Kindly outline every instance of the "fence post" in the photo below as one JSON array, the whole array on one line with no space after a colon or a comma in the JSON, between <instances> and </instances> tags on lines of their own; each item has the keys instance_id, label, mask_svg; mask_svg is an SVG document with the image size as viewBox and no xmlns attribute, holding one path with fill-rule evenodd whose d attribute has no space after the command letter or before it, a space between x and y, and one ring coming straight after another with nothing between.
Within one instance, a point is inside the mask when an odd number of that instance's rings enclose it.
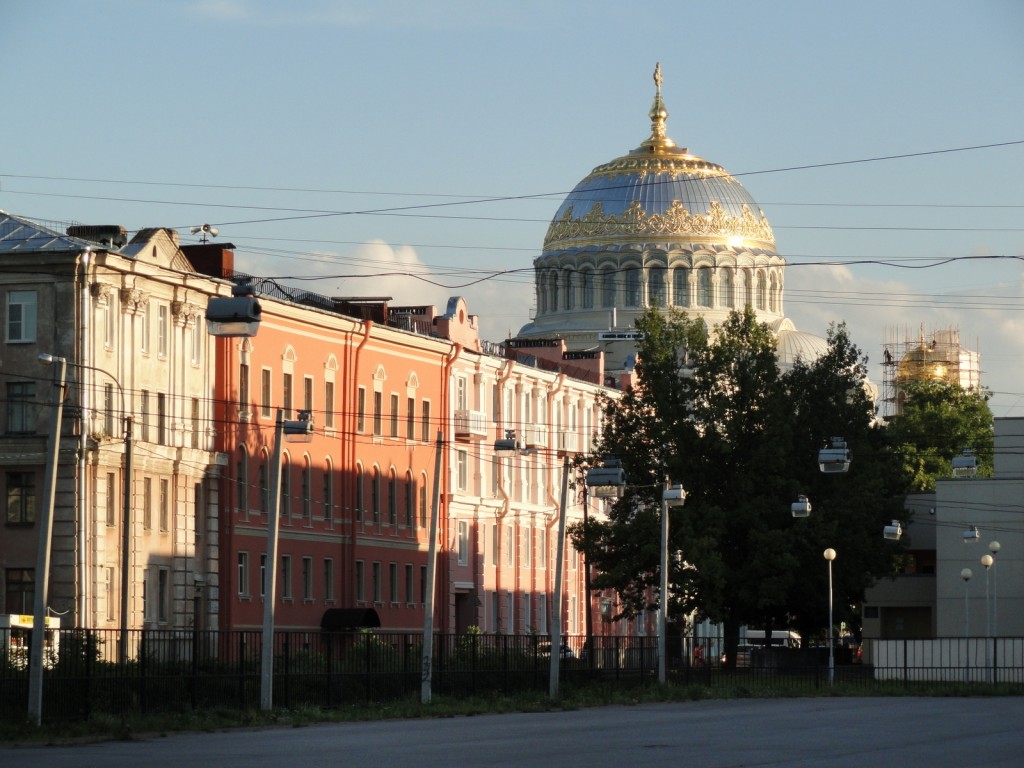
<instances>
[{"instance_id":1,"label":"fence post","mask_svg":"<svg viewBox=\"0 0 1024 768\"><path fill-rule=\"evenodd\" d=\"M239 696L240 710L243 711L247 710L246 700L245 654L246 650L245 631L238 631L238 642L237 665L239 677Z\"/></svg>"}]
</instances>

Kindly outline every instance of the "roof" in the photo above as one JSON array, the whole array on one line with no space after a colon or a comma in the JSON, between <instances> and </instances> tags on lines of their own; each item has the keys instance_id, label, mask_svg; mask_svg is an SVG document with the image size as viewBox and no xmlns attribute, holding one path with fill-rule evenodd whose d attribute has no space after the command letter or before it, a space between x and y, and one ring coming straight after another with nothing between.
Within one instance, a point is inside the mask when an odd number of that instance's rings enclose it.
<instances>
[{"instance_id":1,"label":"roof","mask_svg":"<svg viewBox=\"0 0 1024 768\"><path fill-rule=\"evenodd\" d=\"M0 254L11 253L26 253L80 251L90 246L89 242L54 231L30 220L0 211Z\"/></svg>"}]
</instances>

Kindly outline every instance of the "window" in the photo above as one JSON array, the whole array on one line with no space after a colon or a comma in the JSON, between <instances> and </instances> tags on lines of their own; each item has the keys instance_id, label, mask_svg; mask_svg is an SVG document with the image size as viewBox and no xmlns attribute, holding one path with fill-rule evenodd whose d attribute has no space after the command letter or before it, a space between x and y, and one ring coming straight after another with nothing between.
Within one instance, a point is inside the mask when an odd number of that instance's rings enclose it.
<instances>
[{"instance_id":1,"label":"window","mask_svg":"<svg viewBox=\"0 0 1024 768\"><path fill-rule=\"evenodd\" d=\"M303 557L302 562L302 575L303 601L311 601L313 598L313 566L311 557Z\"/></svg>"},{"instance_id":2,"label":"window","mask_svg":"<svg viewBox=\"0 0 1024 768\"><path fill-rule=\"evenodd\" d=\"M459 565L467 565L469 561L469 522L461 519L458 523L457 555Z\"/></svg>"},{"instance_id":3,"label":"window","mask_svg":"<svg viewBox=\"0 0 1024 768\"><path fill-rule=\"evenodd\" d=\"M538 634L545 635L548 633L548 623L547 602L547 598L546 594L542 593L538 595Z\"/></svg>"},{"instance_id":4,"label":"window","mask_svg":"<svg viewBox=\"0 0 1024 768\"><path fill-rule=\"evenodd\" d=\"M697 306L701 306L708 307L712 306L712 277L710 268L704 267L697 270L697 293L696 302Z\"/></svg>"},{"instance_id":5,"label":"window","mask_svg":"<svg viewBox=\"0 0 1024 768\"><path fill-rule=\"evenodd\" d=\"M398 482L396 473L393 468L390 472L388 488L388 523L392 526L397 526L398 522Z\"/></svg>"},{"instance_id":6,"label":"window","mask_svg":"<svg viewBox=\"0 0 1024 768\"><path fill-rule=\"evenodd\" d=\"M293 597L292 590L292 579L291 556L286 554L281 556L281 592L282 598L288 600Z\"/></svg>"},{"instance_id":7,"label":"window","mask_svg":"<svg viewBox=\"0 0 1024 768\"><path fill-rule=\"evenodd\" d=\"M104 385L103 396L104 400L103 417L104 421L103 428L104 434L110 436L114 435L114 387L112 383L108 383Z\"/></svg>"},{"instance_id":8,"label":"window","mask_svg":"<svg viewBox=\"0 0 1024 768\"><path fill-rule=\"evenodd\" d=\"M547 546L546 529L542 528L539 528L537 537L538 547L538 559L537 566L541 569L546 569L547 561Z\"/></svg>"},{"instance_id":9,"label":"window","mask_svg":"<svg viewBox=\"0 0 1024 768\"><path fill-rule=\"evenodd\" d=\"M528 568L531 566L532 556L532 552L531 529L525 527L522 532L522 542L523 566Z\"/></svg>"},{"instance_id":10,"label":"window","mask_svg":"<svg viewBox=\"0 0 1024 768\"><path fill-rule=\"evenodd\" d=\"M533 631L535 629L532 625L532 605L531 594L527 592L523 596L523 617L524 631L528 633Z\"/></svg>"},{"instance_id":11,"label":"window","mask_svg":"<svg viewBox=\"0 0 1024 768\"><path fill-rule=\"evenodd\" d=\"M26 525L34 523L36 518L36 507L35 474L31 472L6 472L7 509L5 522L9 525Z\"/></svg>"},{"instance_id":12,"label":"window","mask_svg":"<svg viewBox=\"0 0 1024 768\"><path fill-rule=\"evenodd\" d=\"M248 363L241 363L239 367L238 407L240 413L248 414L249 393L250 385L250 369Z\"/></svg>"},{"instance_id":13,"label":"window","mask_svg":"<svg viewBox=\"0 0 1024 768\"><path fill-rule=\"evenodd\" d=\"M382 578L381 562L374 562L372 565L372 579L373 601L379 604L382 600L382 586L381 582Z\"/></svg>"},{"instance_id":14,"label":"window","mask_svg":"<svg viewBox=\"0 0 1024 768\"><path fill-rule=\"evenodd\" d=\"M383 396L381 392L374 392L373 415L373 434L376 436L382 436L382 398Z\"/></svg>"},{"instance_id":15,"label":"window","mask_svg":"<svg viewBox=\"0 0 1024 768\"><path fill-rule=\"evenodd\" d=\"M237 557L237 592L239 596L249 596L249 557L247 552L239 551Z\"/></svg>"},{"instance_id":16,"label":"window","mask_svg":"<svg viewBox=\"0 0 1024 768\"><path fill-rule=\"evenodd\" d=\"M159 484L159 504L160 526L161 532L167 532L169 528L170 505L169 480L165 479L160 479Z\"/></svg>"},{"instance_id":17,"label":"window","mask_svg":"<svg viewBox=\"0 0 1024 768\"><path fill-rule=\"evenodd\" d=\"M168 352L169 322L168 309L166 305L158 305L157 331L158 339L158 355L161 357L166 357Z\"/></svg>"},{"instance_id":18,"label":"window","mask_svg":"<svg viewBox=\"0 0 1024 768\"><path fill-rule=\"evenodd\" d=\"M404 515L404 526L413 528L415 520L415 513L416 489L411 473L407 473L405 482Z\"/></svg>"},{"instance_id":19,"label":"window","mask_svg":"<svg viewBox=\"0 0 1024 768\"><path fill-rule=\"evenodd\" d=\"M202 340L203 336L202 321L201 317L196 317L193 322L191 330L191 363L194 365L199 365L202 357Z\"/></svg>"},{"instance_id":20,"label":"window","mask_svg":"<svg viewBox=\"0 0 1024 768\"><path fill-rule=\"evenodd\" d=\"M313 377L307 376L303 378L303 410L312 413L314 406L314 398L313 394L314 382Z\"/></svg>"},{"instance_id":21,"label":"window","mask_svg":"<svg viewBox=\"0 0 1024 768\"><path fill-rule=\"evenodd\" d=\"M116 501L116 477L114 473L106 473L106 497L105 522L108 527L116 525L117 518Z\"/></svg>"},{"instance_id":22,"label":"window","mask_svg":"<svg viewBox=\"0 0 1024 768\"><path fill-rule=\"evenodd\" d=\"M264 514L269 514L270 506L270 492L268 474L267 458L265 456L259 467L260 512Z\"/></svg>"},{"instance_id":23,"label":"window","mask_svg":"<svg viewBox=\"0 0 1024 768\"><path fill-rule=\"evenodd\" d=\"M392 394L390 398L391 411L390 416L390 435L393 439L399 437L399 394Z\"/></svg>"},{"instance_id":24,"label":"window","mask_svg":"<svg viewBox=\"0 0 1024 768\"><path fill-rule=\"evenodd\" d=\"M462 491L467 490L468 482L468 452L464 450L456 450L456 484L457 490Z\"/></svg>"},{"instance_id":25,"label":"window","mask_svg":"<svg viewBox=\"0 0 1024 768\"><path fill-rule=\"evenodd\" d=\"M115 568L107 566L102 569L102 589L105 605L104 616L107 621L113 621L116 619L114 595L114 578Z\"/></svg>"},{"instance_id":26,"label":"window","mask_svg":"<svg viewBox=\"0 0 1024 768\"><path fill-rule=\"evenodd\" d=\"M26 568L12 568L5 571L5 583L6 587L4 611L8 614L32 614L34 606L34 590L35 586L34 569Z\"/></svg>"},{"instance_id":27,"label":"window","mask_svg":"<svg viewBox=\"0 0 1024 768\"><path fill-rule=\"evenodd\" d=\"M389 588L390 602L393 604L397 604L399 600L398 564L393 562L389 564Z\"/></svg>"},{"instance_id":28,"label":"window","mask_svg":"<svg viewBox=\"0 0 1024 768\"><path fill-rule=\"evenodd\" d=\"M8 296L7 319L7 342L12 343L30 343L36 341L37 291L9 291Z\"/></svg>"},{"instance_id":29,"label":"window","mask_svg":"<svg viewBox=\"0 0 1024 768\"><path fill-rule=\"evenodd\" d=\"M355 598L357 602L365 602L365 565L363 561L359 560L355 562Z\"/></svg>"},{"instance_id":30,"label":"window","mask_svg":"<svg viewBox=\"0 0 1024 768\"><path fill-rule=\"evenodd\" d=\"M261 371L261 383L260 404L261 416L266 417L271 417L271 399L272 395L271 370L264 367Z\"/></svg>"},{"instance_id":31,"label":"window","mask_svg":"<svg viewBox=\"0 0 1024 768\"><path fill-rule=\"evenodd\" d=\"M359 387L357 393L357 401L356 426L357 432L361 433L365 432L366 398L366 391L364 387Z\"/></svg>"},{"instance_id":32,"label":"window","mask_svg":"<svg viewBox=\"0 0 1024 768\"><path fill-rule=\"evenodd\" d=\"M415 440L415 398L408 396L407 401L406 428L406 436L407 440Z\"/></svg>"},{"instance_id":33,"label":"window","mask_svg":"<svg viewBox=\"0 0 1024 768\"><path fill-rule=\"evenodd\" d=\"M511 567L515 565L515 550L514 530L511 525L505 525L505 543L506 547L505 558L505 565Z\"/></svg>"},{"instance_id":34,"label":"window","mask_svg":"<svg viewBox=\"0 0 1024 768\"><path fill-rule=\"evenodd\" d=\"M292 374L287 372L282 374L282 407L285 419L291 419L292 403L292 392L293 378Z\"/></svg>"},{"instance_id":35,"label":"window","mask_svg":"<svg viewBox=\"0 0 1024 768\"><path fill-rule=\"evenodd\" d=\"M166 395L163 393L157 393L157 442L161 445L167 445L167 424Z\"/></svg>"},{"instance_id":36,"label":"window","mask_svg":"<svg viewBox=\"0 0 1024 768\"><path fill-rule=\"evenodd\" d=\"M615 306L617 293L616 288L616 277L614 268L610 267L604 267L601 272L601 286L602 306L608 308Z\"/></svg>"},{"instance_id":37,"label":"window","mask_svg":"<svg viewBox=\"0 0 1024 768\"><path fill-rule=\"evenodd\" d=\"M373 471L371 482L371 504L372 522L379 525L381 517L381 482L379 470L375 467Z\"/></svg>"},{"instance_id":38,"label":"window","mask_svg":"<svg viewBox=\"0 0 1024 768\"><path fill-rule=\"evenodd\" d=\"M361 467L357 467L354 480L355 490L355 513L356 521L360 523L364 522L365 498L365 489L363 473Z\"/></svg>"},{"instance_id":39,"label":"window","mask_svg":"<svg viewBox=\"0 0 1024 768\"><path fill-rule=\"evenodd\" d=\"M312 525L312 501L311 496L312 474L312 468L307 457L305 465L301 474L301 494L302 514L306 525Z\"/></svg>"},{"instance_id":40,"label":"window","mask_svg":"<svg viewBox=\"0 0 1024 768\"><path fill-rule=\"evenodd\" d=\"M35 428L33 421L32 404L35 399L35 384L31 382L8 382L6 386L7 400L7 434L27 434L33 432Z\"/></svg>"},{"instance_id":41,"label":"window","mask_svg":"<svg viewBox=\"0 0 1024 768\"><path fill-rule=\"evenodd\" d=\"M422 404L421 427L421 440L428 443L432 438L431 434L430 413L431 402L425 399Z\"/></svg>"},{"instance_id":42,"label":"window","mask_svg":"<svg viewBox=\"0 0 1024 768\"><path fill-rule=\"evenodd\" d=\"M641 272L639 268L632 267L625 270L625 305L635 307L642 306L642 297Z\"/></svg>"},{"instance_id":43,"label":"window","mask_svg":"<svg viewBox=\"0 0 1024 768\"><path fill-rule=\"evenodd\" d=\"M279 515L287 518L290 514L290 497L291 479L290 464L287 459L282 459L281 474L279 493Z\"/></svg>"},{"instance_id":44,"label":"window","mask_svg":"<svg viewBox=\"0 0 1024 768\"><path fill-rule=\"evenodd\" d=\"M418 490L419 496L419 523L420 527L426 527L427 523L427 489L425 481L422 485L420 485Z\"/></svg>"},{"instance_id":45,"label":"window","mask_svg":"<svg viewBox=\"0 0 1024 768\"><path fill-rule=\"evenodd\" d=\"M201 448L201 432L202 432L200 420L200 402L198 398L191 398L191 423L192 427L191 440L191 448L196 449Z\"/></svg>"},{"instance_id":46,"label":"window","mask_svg":"<svg viewBox=\"0 0 1024 768\"><path fill-rule=\"evenodd\" d=\"M104 348L109 349L113 348L113 326L111 301L108 297L100 306L101 322Z\"/></svg>"},{"instance_id":47,"label":"window","mask_svg":"<svg viewBox=\"0 0 1024 768\"><path fill-rule=\"evenodd\" d=\"M142 305L139 312L140 334L140 351L144 354L148 354L150 350L150 303L147 299Z\"/></svg>"},{"instance_id":48,"label":"window","mask_svg":"<svg viewBox=\"0 0 1024 768\"><path fill-rule=\"evenodd\" d=\"M673 301L674 305L682 307L689 306L689 268L678 267L673 270Z\"/></svg>"},{"instance_id":49,"label":"window","mask_svg":"<svg viewBox=\"0 0 1024 768\"><path fill-rule=\"evenodd\" d=\"M329 381L325 382L324 405L324 420L325 428L333 429L335 425L334 410L334 382Z\"/></svg>"},{"instance_id":50,"label":"window","mask_svg":"<svg viewBox=\"0 0 1024 768\"><path fill-rule=\"evenodd\" d=\"M260 558L260 597L264 598L266 594L267 575L267 557L266 553L261 553Z\"/></svg>"},{"instance_id":51,"label":"window","mask_svg":"<svg viewBox=\"0 0 1024 768\"><path fill-rule=\"evenodd\" d=\"M594 273L588 269L580 272L581 286L581 304L584 309L591 309L594 305Z\"/></svg>"},{"instance_id":52,"label":"window","mask_svg":"<svg viewBox=\"0 0 1024 768\"><path fill-rule=\"evenodd\" d=\"M165 568L159 568L157 571L157 600L158 622L162 624L167 624L169 617L169 605L170 601L169 586L169 571Z\"/></svg>"},{"instance_id":53,"label":"window","mask_svg":"<svg viewBox=\"0 0 1024 768\"><path fill-rule=\"evenodd\" d=\"M414 589L414 566L411 564L405 564L405 588L406 604L413 604L415 596Z\"/></svg>"},{"instance_id":54,"label":"window","mask_svg":"<svg viewBox=\"0 0 1024 768\"><path fill-rule=\"evenodd\" d=\"M332 558L324 558L324 597L326 601L334 601L334 562Z\"/></svg>"},{"instance_id":55,"label":"window","mask_svg":"<svg viewBox=\"0 0 1024 768\"><path fill-rule=\"evenodd\" d=\"M140 417L141 421L139 430L140 434L140 439L144 442L150 441L150 432L149 428L150 424L150 391L143 389L140 395Z\"/></svg>"},{"instance_id":56,"label":"window","mask_svg":"<svg viewBox=\"0 0 1024 768\"><path fill-rule=\"evenodd\" d=\"M142 500L143 512L143 526L144 530L151 530L152 526L152 479L146 476L143 480L143 496Z\"/></svg>"},{"instance_id":57,"label":"window","mask_svg":"<svg viewBox=\"0 0 1024 768\"><path fill-rule=\"evenodd\" d=\"M655 307L666 307L666 268L658 266L648 268L648 306Z\"/></svg>"},{"instance_id":58,"label":"window","mask_svg":"<svg viewBox=\"0 0 1024 768\"><path fill-rule=\"evenodd\" d=\"M322 481L323 520L329 521L333 521L333 478L330 463L323 470Z\"/></svg>"},{"instance_id":59,"label":"window","mask_svg":"<svg viewBox=\"0 0 1024 768\"><path fill-rule=\"evenodd\" d=\"M427 582L427 566L420 566L420 604L426 604Z\"/></svg>"}]
</instances>

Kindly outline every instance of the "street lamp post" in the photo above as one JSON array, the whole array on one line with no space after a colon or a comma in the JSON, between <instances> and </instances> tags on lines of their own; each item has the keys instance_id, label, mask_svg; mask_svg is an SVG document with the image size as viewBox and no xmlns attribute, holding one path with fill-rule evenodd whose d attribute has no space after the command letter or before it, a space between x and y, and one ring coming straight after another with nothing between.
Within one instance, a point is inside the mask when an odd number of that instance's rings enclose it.
<instances>
[{"instance_id":1,"label":"street lamp post","mask_svg":"<svg viewBox=\"0 0 1024 768\"><path fill-rule=\"evenodd\" d=\"M986 618L985 660L987 673L990 683L992 673L991 664L992 622L992 613L989 594L989 573L994 562L994 558L989 553L980 557L980 562L985 569L985 596Z\"/></svg>"},{"instance_id":2,"label":"street lamp post","mask_svg":"<svg viewBox=\"0 0 1024 768\"><path fill-rule=\"evenodd\" d=\"M998 636L998 601L997 588L998 572L994 570L992 572L992 633L994 637ZM993 561L993 565L995 564L996 556L999 552L1001 548L1000 542L994 540L989 543L989 548Z\"/></svg>"},{"instance_id":3,"label":"street lamp post","mask_svg":"<svg viewBox=\"0 0 1024 768\"><path fill-rule=\"evenodd\" d=\"M66 362L64 358L47 355L45 359L40 355L40 363L47 365L55 364L55 399L47 441L48 445L44 497L47 501L40 511L36 565L37 576L33 604L33 628L30 645L28 703L28 718L36 725L41 724L42 714L44 637L47 616L49 576L58 461L59 455L63 405L66 389Z\"/></svg>"},{"instance_id":4,"label":"street lamp post","mask_svg":"<svg viewBox=\"0 0 1024 768\"><path fill-rule=\"evenodd\" d=\"M823 555L828 563L828 645L829 649L828 670L828 680L829 686L833 686L835 669L834 662L833 631L833 586L832 563L836 557L836 551L832 548L828 548L824 551Z\"/></svg>"},{"instance_id":5,"label":"street lamp post","mask_svg":"<svg viewBox=\"0 0 1024 768\"><path fill-rule=\"evenodd\" d=\"M686 494L681 485L670 485L667 480L662 495L661 546L661 560L658 629L659 683L665 684L667 680L667 614L669 606L669 509L682 506L685 502Z\"/></svg>"},{"instance_id":6,"label":"street lamp post","mask_svg":"<svg viewBox=\"0 0 1024 768\"><path fill-rule=\"evenodd\" d=\"M969 582L973 575L972 569L965 567L960 571L960 576L963 581L965 586L964 599L964 617L965 663L965 682L968 681L970 662L969 623Z\"/></svg>"}]
</instances>

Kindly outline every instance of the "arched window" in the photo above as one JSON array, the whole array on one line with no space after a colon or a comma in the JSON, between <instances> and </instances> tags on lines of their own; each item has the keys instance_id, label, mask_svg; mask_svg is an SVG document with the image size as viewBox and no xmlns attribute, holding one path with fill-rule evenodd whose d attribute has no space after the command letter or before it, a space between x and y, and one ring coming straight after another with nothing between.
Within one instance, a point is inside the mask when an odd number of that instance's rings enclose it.
<instances>
[{"instance_id":1,"label":"arched window","mask_svg":"<svg viewBox=\"0 0 1024 768\"><path fill-rule=\"evenodd\" d=\"M410 528L414 526L415 520L416 487L411 472L407 472L405 477L404 522L405 526Z\"/></svg>"},{"instance_id":2,"label":"arched window","mask_svg":"<svg viewBox=\"0 0 1024 768\"><path fill-rule=\"evenodd\" d=\"M322 513L323 519L329 522L333 522L334 492L334 480L332 463L330 457L326 458L323 473L322 496L322 502L323 506Z\"/></svg>"},{"instance_id":3,"label":"arched window","mask_svg":"<svg viewBox=\"0 0 1024 768\"><path fill-rule=\"evenodd\" d=\"M236 509L246 514L248 511L248 455L244 446L240 446L236 466L236 471L235 484L236 482L235 505Z\"/></svg>"},{"instance_id":4,"label":"arched window","mask_svg":"<svg viewBox=\"0 0 1024 768\"><path fill-rule=\"evenodd\" d=\"M666 307L666 269L660 266L648 267L648 305L654 307L658 307L662 308Z\"/></svg>"},{"instance_id":5,"label":"arched window","mask_svg":"<svg viewBox=\"0 0 1024 768\"><path fill-rule=\"evenodd\" d=\"M719 277L720 305L733 309L736 305L735 300L734 273L732 269L721 269Z\"/></svg>"},{"instance_id":6,"label":"arched window","mask_svg":"<svg viewBox=\"0 0 1024 768\"><path fill-rule=\"evenodd\" d=\"M616 274L613 268L609 267L605 267L602 271L602 306L608 308L616 306Z\"/></svg>"},{"instance_id":7,"label":"arched window","mask_svg":"<svg viewBox=\"0 0 1024 768\"><path fill-rule=\"evenodd\" d=\"M749 306L753 304L752 271L749 269L744 269L742 273L742 286L741 307Z\"/></svg>"},{"instance_id":8,"label":"arched window","mask_svg":"<svg viewBox=\"0 0 1024 768\"><path fill-rule=\"evenodd\" d=\"M259 482L260 504L260 512L269 515L270 507L269 460L268 454L264 453L259 466Z\"/></svg>"},{"instance_id":9,"label":"arched window","mask_svg":"<svg viewBox=\"0 0 1024 768\"><path fill-rule=\"evenodd\" d=\"M580 272L581 290L581 306L585 309L591 309L594 305L594 272L589 269L585 269Z\"/></svg>"},{"instance_id":10,"label":"arched window","mask_svg":"<svg viewBox=\"0 0 1024 768\"><path fill-rule=\"evenodd\" d=\"M279 501L280 507L279 512L281 517L287 518L290 514L291 482L290 473L290 463L287 457L283 457L282 460Z\"/></svg>"},{"instance_id":11,"label":"arched window","mask_svg":"<svg viewBox=\"0 0 1024 768\"><path fill-rule=\"evenodd\" d=\"M632 267L625 270L625 306L635 307L642 306L641 285L641 276L639 268Z\"/></svg>"},{"instance_id":12,"label":"arched window","mask_svg":"<svg viewBox=\"0 0 1024 768\"><path fill-rule=\"evenodd\" d=\"M696 306L712 307L712 281L711 268L704 267L697 270L697 289Z\"/></svg>"},{"instance_id":13,"label":"arched window","mask_svg":"<svg viewBox=\"0 0 1024 768\"><path fill-rule=\"evenodd\" d=\"M356 467L354 482L355 490L355 518L357 522L362 523L365 518L365 491L364 474L361 466Z\"/></svg>"},{"instance_id":14,"label":"arched window","mask_svg":"<svg viewBox=\"0 0 1024 768\"><path fill-rule=\"evenodd\" d=\"M779 296L780 292L778 286L777 277L775 273L772 273L770 277L769 298L769 303L770 311L775 312L779 312Z\"/></svg>"},{"instance_id":15,"label":"arched window","mask_svg":"<svg viewBox=\"0 0 1024 768\"><path fill-rule=\"evenodd\" d=\"M756 309L763 310L767 307L767 299L766 294L767 292L765 275L763 271L759 271L757 275L756 302Z\"/></svg>"},{"instance_id":16,"label":"arched window","mask_svg":"<svg viewBox=\"0 0 1024 768\"><path fill-rule=\"evenodd\" d=\"M558 308L558 273L553 270L547 274L548 294L548 312L556 312Z\"/></svg>"},{"instance_id":17,"label":"arched window","mask_svg":"<svg viewBox=\"0 0 1024 768\"><path fill-rule=\"evenodd\" d=\"M673 302L675 306L686 307L690 305L689 292L689 276L690 270L685 267L678 267L673 270Z\"/></svg>"},{"instance_id":18,"label":"arched window","mask_svg":"<svg viewBox=\"0 0 1024 768\"><path fill-rule=\"evenodd\" d=\"M393 526L397 526L398 520L398 482L395 470L392 468L389 475L388 492L388 523Z\"/></svg>"},{"instance_id":19,"label":"arched window","mask_svg":"<svg viewBox=\"0 0 1024 768\"><path fill-rule=\"evenodd\" d=\"M312 518L312 468L310 460L306 457L301 476L301 493L302 515L306 524L311 524Z\"/></svg>"},{"instance_id":20,"label":"arched window","mask_svg":"<svg viewBox=\"0 0 1024 768\"><path fill-rule=\"evenodd\" d=\"M381 520L381 479L379 469L374 466L371 482L371 511L373 524L379 524Z\"/></svg>"},{"instance_id":21,"label":"arched window","mask_svg":"<svg viewBox=\"0 0 1024 768\"><path fill-rule=\"evenodd\" d=\"M566 310L571 310L575 308L575 272L571 269L567 269L563 271L564 279L564 306Z\"/></svg>"}]
</instances>

